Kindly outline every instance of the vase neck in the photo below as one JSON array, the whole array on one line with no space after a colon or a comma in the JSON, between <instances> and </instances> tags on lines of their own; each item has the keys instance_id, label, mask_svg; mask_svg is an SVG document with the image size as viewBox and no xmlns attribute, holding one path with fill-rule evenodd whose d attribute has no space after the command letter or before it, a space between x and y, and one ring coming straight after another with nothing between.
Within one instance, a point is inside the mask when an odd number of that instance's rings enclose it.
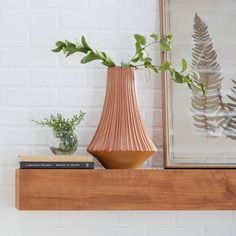
<instances>
[{"instance_id":1,"label":"vase neck","mask_svg":"<svg viewBox=\"0 0 236 236\"><path fill-rule=\"evenodd\" d=\"M107 84L107 89L110 90L110 88L113 92L115 91L119 91L119 95L121 96L126 94L127 92L131 92L132 89L135 94L135 69L131 67L126 68L122 67L112 67L108 69Z\"/></svg>"}]
</instances>

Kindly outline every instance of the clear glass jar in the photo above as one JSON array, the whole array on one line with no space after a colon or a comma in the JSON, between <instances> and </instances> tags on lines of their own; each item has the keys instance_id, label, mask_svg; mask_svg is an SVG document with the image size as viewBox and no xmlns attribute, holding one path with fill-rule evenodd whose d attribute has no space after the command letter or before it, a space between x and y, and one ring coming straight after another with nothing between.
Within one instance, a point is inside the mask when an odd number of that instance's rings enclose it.
<instances>
[{"instance_id":1,"label":"clear glass jar","mask_svg":"<svg viewBox=\"0 0 236 236\"><path fill-rule=\"evenodd\" d=\"M49 147L53 154L58 155L72 155L76 152L78 145L78 140L76 134L73 132L63 132L57 133L53 132L50 137L49 142Z\"/></svg>"}]
</instances>

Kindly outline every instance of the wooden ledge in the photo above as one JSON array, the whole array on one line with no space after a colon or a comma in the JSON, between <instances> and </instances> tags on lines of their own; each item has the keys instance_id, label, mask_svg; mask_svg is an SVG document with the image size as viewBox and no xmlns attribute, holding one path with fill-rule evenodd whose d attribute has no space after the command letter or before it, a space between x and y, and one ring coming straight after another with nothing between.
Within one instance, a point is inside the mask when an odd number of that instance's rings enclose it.
<instances>
[{"instance_id":1,"label":"wooden ledge","mask_svg":"<svg viewBox=\"0 0 236 236\"><path fill-rule=\"evenodd\" d=\"M154 169L150 170L30 170L16 169L16 208L20 210L236 210L236 170L158 170Z\"/></svg>"}]
</instances>

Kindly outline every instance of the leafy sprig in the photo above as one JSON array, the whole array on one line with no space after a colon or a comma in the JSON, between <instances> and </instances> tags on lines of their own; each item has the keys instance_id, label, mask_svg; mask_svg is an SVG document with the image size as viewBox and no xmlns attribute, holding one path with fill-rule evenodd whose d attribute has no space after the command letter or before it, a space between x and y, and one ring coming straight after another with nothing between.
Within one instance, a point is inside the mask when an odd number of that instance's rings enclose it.
<instances>
[{"instance_id":1,"label":"leafy sprig","mask_svg":"<svg viewBox=\"0 0 236 236\"><path fill-rule=\"evenodd\" d=\"M51 128L55 134L64 133L66 132L71 133L75 130L77 125L81 123L81 122L84 118L86 113L81 111L80 112L78 115L75 115L71 118L65 118L60 114L59 113L54 116L55 115L51 115L50 118L44 118L42 121L32 120L35 124L45 127L45 126Z\"/></svg>"},{"instance_id":2,"label":"leafy sprig","mask_svg":"<svg viewBox=\"0 0 236 236\"><path fill-rule=\"evenodd\" d=\"M147 44L147 40L144 36L139 34L135 34L134 37L136 41L135 46L136 48L136 52L132 59L126 64L123 63L122 65L128 67L133 67L137 68L140 67L144 67L149 70L153 71L157 74L161 72L168 71L170 74L172 79L177 83L186 83L190 89L198 90L202 90L203 94L205 94L205 90L203 84L197 82L193 79L198 77L198 75L195 71L192 76L187 73L188 65L187 67L187 62L183 57L181 61L182 66L181 67L181 71L177 71L171 64L169 61L165 61L158 65L153 64L152 59L149 55L147 48L154 44L160 43L160 49L163 53L167 52L171 50L172 35L170 34L160 40L159 35L155 34L151 34L150 36L153 40L152 42Z\"/></svg>"},{"instance_id":3,"label":"leafy sprig","mask_svg":"<svg viewBox=\"0 0 236 236\"><path fill-rule=\"evenodd\" d=\"M56 48L51 51L55 52L59 52L63 51L63 52L65 55L67 57L77 52L80 52L86 54L82 59L80 62L83 64L85 64L95 60L101 60L103 65L108 66L106 67L111 67L115 66L115 63L105 54L107 53L97 50L93 50L88 44L84 36L81 37L81 42L79 43L80 42L73 43L66 40L64 42L62 41L58 41L56 44Z\"/></svg>"},{"instance_id":4,"label":"leafy sprig","mask_svg":"<svg viewBox=\"0 0 236 236\"><path fill-rule=\"evenodd\" d=\"M196 80L199 76L195 71L191 74L187 72L188 67L185 59L180 60L182 65L181 71L176 70L169 61L165 61L158 65L153 64L153 59L150 57L147 49L151 46L155 44L160 44L160 48L161 52L165 53L171 50L172 35L170 34L165 37L160 38L158 34L154 33L150 35L151 40L148 44L146 37L140 34L134 34L135 41L135 46L136 50L134 55L129 62L121 62L121 67L133 67L138 68L143 67L158 74L161 72L167 71L170 73L172 80L176 82L176 83L187 84L189 88L196 91L201 90L205 96L205 89L204 85ZM112 67L117 66L110 57L108 57L106 53L101 51L92 49L88 44L84 36L81 36L81 42L72 43L66 40L64 42L59 40L56 44L56 48L51 51L55 52L59 52L63 51L66 57L67 57L77 52L80 52L86 54L81 61L82 65L92 61L98 60L102 61L102 64L108 67Z\"/></svg>"}]
</instances>

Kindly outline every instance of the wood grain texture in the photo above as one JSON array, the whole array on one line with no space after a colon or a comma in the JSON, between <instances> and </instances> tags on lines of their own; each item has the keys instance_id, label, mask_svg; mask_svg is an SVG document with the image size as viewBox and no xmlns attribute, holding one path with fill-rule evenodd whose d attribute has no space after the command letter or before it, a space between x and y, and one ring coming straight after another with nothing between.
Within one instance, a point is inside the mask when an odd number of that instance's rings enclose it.
<instances>
[{"instance_id":1,"label":"wood grain texture","mask_svg":"<svg viewBox=\"0 0 236 236\"><path fill-rule=\"evenodd\" d=\"M23 210L236 210L236 170L133 170L28 170L16 169L16 208Z\"/></svg>"},{"instance_id":2,"label":"wood grain texture","mask_svg":"<svg viewBox=\"0 0 236 236\"><path fill-rule=\"evenodd\" d=\"M19 193L20 193L19 189L20 190L19 186L20 182L19 180L20 172L18 171L16 171L15 176L15 205L18 210L19 208L19 202L20 198Z\"/></svg>"}]
</instances>

